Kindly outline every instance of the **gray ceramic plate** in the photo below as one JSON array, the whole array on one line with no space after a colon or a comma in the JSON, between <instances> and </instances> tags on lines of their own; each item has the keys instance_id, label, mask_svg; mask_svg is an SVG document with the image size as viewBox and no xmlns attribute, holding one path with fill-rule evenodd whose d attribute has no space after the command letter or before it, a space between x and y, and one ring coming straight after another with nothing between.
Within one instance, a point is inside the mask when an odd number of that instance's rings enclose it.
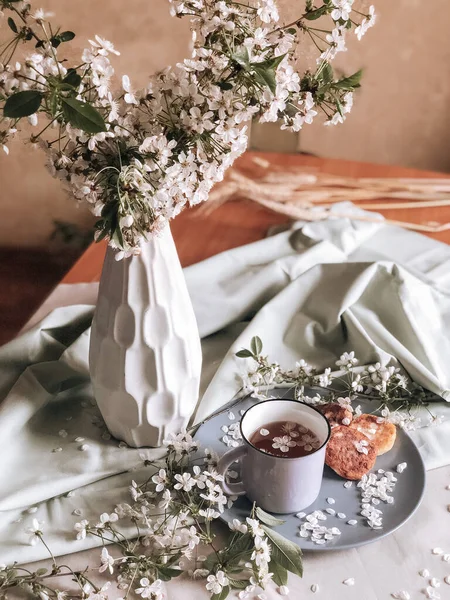
<instances>
[{"instance_id":1,"label":"gray ceramic plate","mask_svg":"<svg viewBox=\"0 0 450 600\"><path fill-rule=\"evenodd\" d=\"M342 534L324 545L316 545L310 540L298 536L299 528L302 521L293 514L283 515L284 524L276 528L280 533L297 544L303 550L314 551L339 550L351 548L373 542L395 531L411 517L421 502L425 486L425 468L418 450L408 435L398 428L396 443L391 451L384 455L378 457L374 470L381 469L394 472L398 479L393 494L395 500L393 504L382 503L377 507L383 510L383 528L378 530L371 529L360 514L360 493L355 483L349 488L344 487L345 480L336 475L331 469L325 467L324 476L321 491L316 502L303 511L308 514L315 510L323 510L329 508L346 515L346 519L340 519L336 516L327 515L327 520L320 523L329 527L338 527ZM230 408L235 420L229 419L229 411L216 415L200 427L194 436L201 444L203 448L208 447L221 456L228 448L221 439L224 435L221 427L239 421L242 412L258 401L251 398L246 398ZM223 512L223 519L228 522L235 518L243 520L250 514L251 502L244 496L238 499L231 508ZM293 397L286 390L276 389L271 392L272 397ZM361 407L368 412L373 411L373 404L361 398ZM403 462L407 462L407 468L400 474L396 474L396 466ZM354 519L359 522L356 526L348 525L347 521ZM335 498L335 505L328 504L326 498Z\"/></svg>"}]
</instances>

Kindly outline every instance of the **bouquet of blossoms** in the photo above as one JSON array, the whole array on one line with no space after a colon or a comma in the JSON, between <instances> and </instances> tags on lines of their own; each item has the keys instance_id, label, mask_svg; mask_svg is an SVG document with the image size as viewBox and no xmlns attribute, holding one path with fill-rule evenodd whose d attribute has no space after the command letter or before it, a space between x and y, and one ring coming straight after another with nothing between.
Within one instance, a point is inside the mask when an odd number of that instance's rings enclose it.
<instances>
[{"instance_id":1,"label":"bouquet of blossoms","mask_svg":"<svg viewBox=\"0 0 450 600\"><path fill-rule=\"evenodd\" d=\"M46 151L50 172L62 181L74 197L85 202L99 219L96 225L96 240L107 238L111 246L118 249L117 259L138 252L141 243L189 204L194 205L207 199L212 186L222 179L225 171L247 147L246 122L254 118L264 121L281 121L281 127L297 131L321 112L325 117L325 124L342 123L352 106L352 91L359 86L360 72L347 77L336 77L330 63L338 52L346 50L346 35L352 28L359 39L375 21L373 6L364 12L356 10L352 0L326 0L316 6L312 0L307 0L303 13L291 24L281 25L274 0L257 0L248 4L226 0L170 0L172 15L191 19L193 33L193 57L154 76L146 88L135 91L127 75L122 76L122 88L114 93L111 88L114 71L109 58L118 53L112 43L96 35L77 63L71 66L60 50L75 37L75 33L53 26L44 10L33 10L28 2L19 0L0 0L0 12L12 34L12 39L4 43L0 55L0 144L8 154L10 140L25 120L34 128L29 140ZM318 52L317 67L301 74L293 67L293 57L299 38L311 38ZM15 58L16 50L22 43L33 47L20 63Z\"/></svg>"}]
</instances>

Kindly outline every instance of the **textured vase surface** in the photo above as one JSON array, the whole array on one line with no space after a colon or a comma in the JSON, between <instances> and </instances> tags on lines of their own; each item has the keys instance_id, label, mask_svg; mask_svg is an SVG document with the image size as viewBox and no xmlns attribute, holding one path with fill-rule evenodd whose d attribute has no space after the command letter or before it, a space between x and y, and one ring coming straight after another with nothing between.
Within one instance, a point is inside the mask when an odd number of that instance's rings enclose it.
<instances>
[{"instance_id":1,"label":"textured vase surface","mask_svg":"<svg viewBox=\"0 0 450 600\"><path fill-rule=\"evenodd\" d=\"M186 426L198 400L201 365L201 346L194 312L169 226L163 232L143 244L141 254L116 262L114 250L108 247L101 277L98 300L92 325L89 357L91 378L95 397L103 417L112 435L135 447L147 446L158 447L170 432L176 433Z\"/></svg>"}]
</instances>

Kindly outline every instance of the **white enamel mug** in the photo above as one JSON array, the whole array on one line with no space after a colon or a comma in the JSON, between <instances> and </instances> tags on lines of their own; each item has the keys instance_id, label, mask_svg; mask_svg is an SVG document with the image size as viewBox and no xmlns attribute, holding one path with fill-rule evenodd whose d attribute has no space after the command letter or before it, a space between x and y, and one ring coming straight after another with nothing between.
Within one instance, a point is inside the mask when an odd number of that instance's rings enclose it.
<instances>
[{"instance_id":1,"label":"white enamel mug","mask_svg":"<svg viewBox=\"0 0 450 600\"><path fill-rule=\"evenodd\" d=\"M291 513L300 511L312 504L318 497L322 482L326 448L331 431L328 421L320 412L311 406L299 401L287 399L271 399L254 405L245 412L240 423L243 445L226 452L218 463L218 472L224 476L234 461L241 461L241 482L223 483L224 491L230 495L245 495L264 510L275 513ZM256 448L249 441L253 434L261 427L276 421L296 422L310 429L319 439L321 444L318 449L304 456L298 457L275 457Z\"/></svg>"}]
</instances>

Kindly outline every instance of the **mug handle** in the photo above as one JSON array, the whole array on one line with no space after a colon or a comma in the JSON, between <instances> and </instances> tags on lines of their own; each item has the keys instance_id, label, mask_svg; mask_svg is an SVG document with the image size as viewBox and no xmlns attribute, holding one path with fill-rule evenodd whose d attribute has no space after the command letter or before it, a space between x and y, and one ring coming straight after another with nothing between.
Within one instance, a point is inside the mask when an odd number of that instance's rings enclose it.
<instances>
[{"instance_id":1,"label":"mug handle","mask_svg":"<svg viewBox=\"0 0 450 600\"><path fill-rule=\"evenodd\" d=\"M221 483L226 494L238 496L246 494L245 493L244 485L242 481L231 483L226 483L225 479L225 475L232 463L239 459L244 457L247 453L247 446L239 446L226 452L220 459L217 465L217 472L224 477L224 481Z\"/></svg>"}]
</instances>

